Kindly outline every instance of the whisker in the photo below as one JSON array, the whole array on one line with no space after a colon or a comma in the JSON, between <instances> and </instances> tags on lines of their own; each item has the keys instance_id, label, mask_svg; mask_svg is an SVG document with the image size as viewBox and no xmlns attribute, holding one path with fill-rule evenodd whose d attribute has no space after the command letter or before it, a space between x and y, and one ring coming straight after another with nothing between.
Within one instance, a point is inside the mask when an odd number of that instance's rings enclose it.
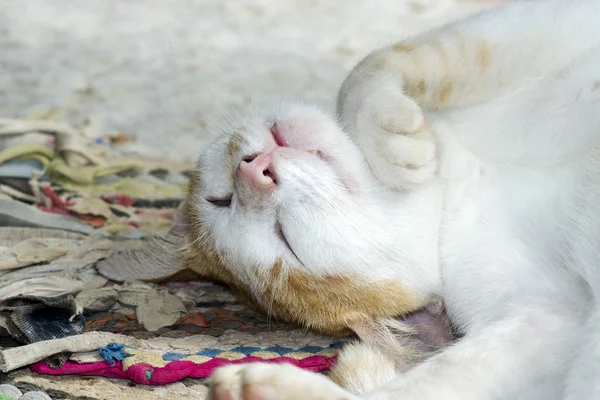
<instances>
[{"instance_id":1,"label":"whisker","mask_svg":"<svg viewBox=\"0 0 600 400\"><path fill-rule=\"evenodd\" d=\"M360 230L355 221L357 216L368 218L371 216L364 215L364 209L360 207L358 203L352 202L349 198L342 196L340 191L332 190L331 187L340 187L339 183L327 178L323 185L311 185L303 180L301 176L296 176L296 170L290 171L291 178L301 183L300 187L303 192L310 196L316 196L324 200L322 203L326 205L328 209L332 211L335 216L343 221L345 226L341 227L336 221L331 221L331 217L328 213L324 213L319 217L324 217L326 221L330 222L329 226L336 230L342 239L347 237L347 232L342 232L350 227L363 241L366 244L378 254L383 256L388 253L388 249L384 244L382 238L383 231L373 232L369 232L362 226ZM356 255L360 260L365 257L364 252L358 251ZM354 243L347 243L349 249L352 250ZM348 216L350 210L354 216ZM340 207L345 206L345 208Z\"/></svg>"}]
</instances>

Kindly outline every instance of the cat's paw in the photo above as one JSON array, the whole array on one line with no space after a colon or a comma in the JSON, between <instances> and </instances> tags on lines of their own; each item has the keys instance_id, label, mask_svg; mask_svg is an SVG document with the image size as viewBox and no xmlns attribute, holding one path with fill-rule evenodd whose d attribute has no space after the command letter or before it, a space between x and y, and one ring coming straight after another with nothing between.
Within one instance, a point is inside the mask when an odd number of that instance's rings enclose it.
<instances>
[{"instance_id":1,"label":"cat's paw","mask_svg":"<svg viewBox=\"0 0 600 400\"><path fill-rule=\"evenodd\" d=\"M340 386L353 393L358 394L365 393L376 389L393 380L400 374L408 369L408 360L406 365L398 360L394 360L390 355L371 345L363 342L356 342L358 343L347 344L339 354L335 365L328 375L330 378Z\"/></svg>"},{"instance_id":2,"label":"cat's paw","mask_svg":"<svg viewBox=\"0 0 600 400\"><path fill-rule=\"evenodd\" d=\"M227 366L216 370L210 378L210 386L208 400L357 400L355 396L347 392L325 376L300 369L290 364L249 363Z\"/></svg>"},{"instance_id":3,"label":"cat's paw","mask_svg":"<svg viewBox=\"0 0 600 400\"><path fill-rule=\"evenodd\" d=\"M400 189L409 189L415 185L425 182L434 176L437 168L436 145L435 138L428 125L418 104L410 98L404 95L395 87L388 85L366 93L358 110L356 124L356 133L358 142L374 174L386 185Z\"/></svg>"}]
</instances>

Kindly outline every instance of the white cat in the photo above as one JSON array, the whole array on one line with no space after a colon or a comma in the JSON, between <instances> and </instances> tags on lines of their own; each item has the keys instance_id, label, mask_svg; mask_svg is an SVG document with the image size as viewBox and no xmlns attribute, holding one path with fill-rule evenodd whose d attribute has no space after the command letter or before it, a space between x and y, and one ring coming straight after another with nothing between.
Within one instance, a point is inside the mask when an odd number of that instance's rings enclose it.
<instances>
[{"instance_id":1,"label":"white cat","mask_svg":"<svg viewBox=\"0 0 600 400\"><path fill-rule=\"evenodd\" d=\"M253 364L224 367L213 374L210 398L221 400L399 399L414 400L553 399L600 400L600 1L593 0L513 1L494 9L372 53L355 68L342 87L339 98L340 128L333 118L310 106L288 105L275 112L250 118L214 143L200 159L186 207L190 224L186 264L205 276L224 281L267 313L326 332L367 331L378 321L418 309L436 295L442 295L449 315L465 337L400 375L392 360L375 347L360 344L341 357L347 368L355 367L355 386L345 389L323 376L288 365ZM376 385L383 385L363 393L355 393Z\"/></svg>"}]
</instances>

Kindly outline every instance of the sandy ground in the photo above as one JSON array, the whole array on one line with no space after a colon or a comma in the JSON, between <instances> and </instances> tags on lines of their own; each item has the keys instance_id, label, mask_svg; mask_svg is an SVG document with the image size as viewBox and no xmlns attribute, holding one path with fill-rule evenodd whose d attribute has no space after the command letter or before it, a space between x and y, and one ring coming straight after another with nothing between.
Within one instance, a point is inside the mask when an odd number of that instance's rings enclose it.
<instances>
[{"instance_id":1,"label":"sandy ground","mask_svg":"<svg viewBox=\"0 0 600 400\"><path fill-rule=\"evenodd\" d=\"M487 6L490 1L440 0L93 0L0 0L0 117L21 117L50 110L59 112L58 117L68 123L81 124L88 120L106 132L121 132L137 134L139 138L136 148L142 152L189 160L195 158L204 144L213 137L224 114L282 100L304 100L331 107L337 88L351 67L370 50Z\"/></svg>"}]
</instances>

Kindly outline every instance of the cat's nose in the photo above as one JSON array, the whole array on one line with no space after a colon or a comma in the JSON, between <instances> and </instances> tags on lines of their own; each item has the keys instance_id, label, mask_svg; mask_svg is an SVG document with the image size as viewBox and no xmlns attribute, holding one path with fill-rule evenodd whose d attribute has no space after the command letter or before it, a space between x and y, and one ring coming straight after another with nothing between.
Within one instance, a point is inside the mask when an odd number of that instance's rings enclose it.
<instances>
[{"instance_id":1,"label":"cat's nose","mask_svg":"<svg viewBox=\"0 0 600 400\"><path fill-rule=\"evenodd\" d=\"M241 161L238 167L238 176L254 187L260 190L268 190L275 186L275 181L274 176L270 168L272 157L271 152L267 153L262 153L254 157L248 157Z\"/></svg>"}]
</instances>

